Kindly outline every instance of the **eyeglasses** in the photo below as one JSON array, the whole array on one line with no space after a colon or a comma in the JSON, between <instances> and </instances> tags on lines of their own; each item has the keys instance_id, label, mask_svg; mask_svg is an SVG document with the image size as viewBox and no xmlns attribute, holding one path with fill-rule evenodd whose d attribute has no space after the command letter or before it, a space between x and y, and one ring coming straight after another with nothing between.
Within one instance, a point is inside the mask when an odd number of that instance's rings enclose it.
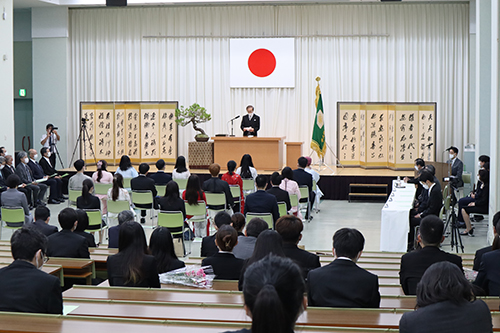
<instances>
[{"instance_id":1,"label":"eyeglasses","mask_svg":"<svg viewBox=\"0 0 500 333\"><path fill-rule=\"evenodd\" d=\"M43 255L43 263L46 264L49 260L50 259L49 256L48 256L44 254Z\"/></svg>"}]
</instances>

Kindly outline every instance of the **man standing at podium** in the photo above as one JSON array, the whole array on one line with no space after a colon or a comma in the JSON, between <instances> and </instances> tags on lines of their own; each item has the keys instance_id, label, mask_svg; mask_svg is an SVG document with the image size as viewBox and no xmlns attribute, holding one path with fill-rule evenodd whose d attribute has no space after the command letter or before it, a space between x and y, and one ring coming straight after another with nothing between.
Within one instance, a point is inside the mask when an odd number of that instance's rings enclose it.
<instances>
[{"instance_id":1,"label":"man standing at podium","mask_svg":"<svg viewBox=\"0 0 500 333\"><path fill-rule=\"evenodd\" d=\"M247 136L251 135L253 136L257 136L257 133L260 128L260 119L258 115L254 114L254 107L251 105L247 105L246 109L248 113L247 115L243 116L240 127L243 132L243 136Z\"/></svg>"}]
</instances>

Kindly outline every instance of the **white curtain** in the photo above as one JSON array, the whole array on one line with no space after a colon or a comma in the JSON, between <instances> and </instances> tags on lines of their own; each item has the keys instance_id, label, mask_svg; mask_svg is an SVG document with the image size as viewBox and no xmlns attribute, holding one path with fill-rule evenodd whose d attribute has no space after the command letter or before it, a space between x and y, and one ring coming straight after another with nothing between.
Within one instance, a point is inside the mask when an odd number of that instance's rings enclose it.
<instances>
[{"instance_id":1,"label":"white curtain","mask_svg":"<svg viewBox=\"0 0 500 333\"><path fill-rule=\"evenodd\" d=\"M79 125L78 110L80 101L177 101L184 107L196 102L207 108L214 120L202 125L209 135L228 132L227 121L235 115L245 113L245 105L252 104L261 118L261 136L286 136L286 141L304 141L304 153L308 154L315 112L314 106L316 77L320 75L325 113L326 140L336 153L336 102L437 102L437 159L448 145L463 146L463 128L468 116L468 4L449 4L380 4L332 5L160 7L108 9L74 9L70 10L73 124L76 134ZM285 35L302 36L296 38L296 85L294 89L230 89L229 84L229 36L280 36ZM179 154L187 155L187 143L196 134L190 126L179 129ZM152 36L183 36L187 38L142 38ZM348 37L344 35L377 35L377 37ZM327 154L327 163L333 163L333 155ZM235 121L236 133L240 134L239 121ZM316 37L319 35L333 35L342 37ZM216 38L199 38L195 36L212 36Z\"/></svg>"}]
</instances>

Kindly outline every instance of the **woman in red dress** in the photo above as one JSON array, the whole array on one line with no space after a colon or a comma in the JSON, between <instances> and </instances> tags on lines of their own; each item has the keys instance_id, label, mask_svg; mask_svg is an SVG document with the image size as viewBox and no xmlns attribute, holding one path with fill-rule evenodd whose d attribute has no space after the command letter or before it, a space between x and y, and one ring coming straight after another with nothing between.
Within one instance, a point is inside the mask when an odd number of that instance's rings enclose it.
<instances>
[{"instance_id":1,"label":"woman in red dress","mask_svg":"<svg viewBox=\"0 0 500 333\"><path fill-rule=\"evenodd\" d=\"M243 213L244 209L244 200L243 191L242 189L243 185L242 178L237 174L233 171L235 170L237 165L235 161L231 160L227 163L228 172L223 175L222 175L221 179L225 181L230 185L238 185L240 188L240 212Z\"/></svg>"}]
</instances>

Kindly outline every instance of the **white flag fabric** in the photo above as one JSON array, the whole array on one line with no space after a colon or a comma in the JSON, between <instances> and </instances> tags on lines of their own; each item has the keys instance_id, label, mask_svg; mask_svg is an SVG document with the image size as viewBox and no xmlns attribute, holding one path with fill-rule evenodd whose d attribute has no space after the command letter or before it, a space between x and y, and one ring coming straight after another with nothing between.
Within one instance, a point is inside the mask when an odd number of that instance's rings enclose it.
<instances>
[{"instance_id":1,"label":"white flag fabric","mask_svg":"<svg viewBox=\"0 0 500 333\"><path fill-rule=\"evenodd\" d=\"M246 39L230 39L230 87L233 88L295 88L295 42L294 38L248 38Z\"/></svg>"}]
</instances>

